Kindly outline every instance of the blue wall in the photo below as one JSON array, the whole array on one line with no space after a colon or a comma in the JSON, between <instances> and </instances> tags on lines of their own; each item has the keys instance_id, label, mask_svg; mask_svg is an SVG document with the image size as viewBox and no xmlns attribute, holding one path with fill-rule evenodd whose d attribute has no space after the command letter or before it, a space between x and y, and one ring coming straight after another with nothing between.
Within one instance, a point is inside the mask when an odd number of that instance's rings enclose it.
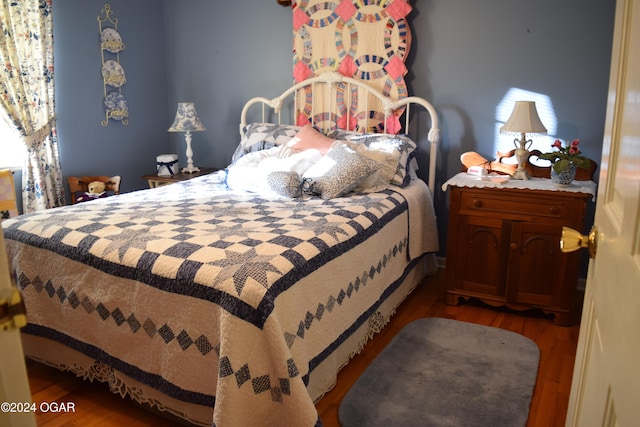
<instances>
[{"instance_id":1,"label":"blue wall","mask_svg":"<svg viewBox=\"0 0 640 427\"><path fill-rule=\"evenodd\" d=\"M101 70L100 38L97 17L102 15L103 1L66 0L54 2L54 54L57 120L63 171L64 176L103 175L122 175L122 190L127 191L142 188L147 184L139 177L155 170L155 155L169 150L169 138L166 130L170 124L167 93L167 51L165 43L165 17L162 3L152 0L109 0L114 17L118 19L118 30L125 44L125 50L120 53L120 63L124 69L127 80L121 91L128 101L129 122L127 126L111 119L105 128L100 124L105 118L103 104L104 92Z\"/></svg>"},{"instance_id":2,"label":"blue wall","mask_svg":"<svg viewBox=\"0 0 640 427\"><path fill-rule=\"evenodd\" d=\"M491 159L495 158L496 107L511 88L517 88L549 96L557 119L557 137L570 140L579 138L585 155L600 162L606 107L615 6L615 1L587 0L455 0L429 0L415 2L410 22L414 37L409 63L410 74L408 80L412 93L431 99L442 118L441 146L438 179L441 183L461 170L460 154L467 151L476 151ZM446 242L446 228L448 212L448 194L436 191L436 202L442 249ZM595 207L591 203L586 224L591 225Z\"/></svg>"},{"instance_id":3,"label":"blue wall","mask_svg":"<svg viewBox=\"0 0 640 427\"><path fill-rule=\"evenodd\" d=\"M208 130L193 135L193 150L196 164L221 168L227 165L239 140L239 128L240 112L245 102L255 96L275 97L293 83L292 70L292 29L290 8L279 6L275 0L239 0L220 2L205 0L174 1L165 0L165 12L171 23L167 27L168 82L170 107L174 110L177 102L194 101L199 115ZM172 134L174 151L184 158L184 137L180 134Z\"/></svg>"},{"instance_id":4,"label":"blue wall","mask_svg":"<svg viewBox=\"0 0 640 427\"><path fill-rule=\"evenodd\" d=\"M175 151L184 162L184 135L165 132L173 119L177 102L194 102L207 131L193 134L194 162L200 166L225 167L238 141L239 114L244 102L254 96L273 97L292 84L291 8L278 6L275 0L240 0L221 2L206 0L118 0L110 2L127 47L120 57L129 82L122 88L129 101L130 123L127 127L113 121L106 129L99 124L103 117L97 18L105 1L67 0L54 3L58 126L64 175L92 173L121 174L125 192L147 186L139 177L153 170L156 154ZM460 170L459 154L473 149L492 159L495 150L496 108L510 89L517 88L549 96L557 119L557 136L564 139L581 138L584 154L599 161L602 146L615 1L594 0L456 0L411 0L413 9L408 19L414 37L407 63L410 93L430 99L440 114L442 138L437 179L439 184ZM446 240L447 194L436 190L436 206L440 226L443 255ZM426 170L426 158L420 161Z\"/></svg>"}]
</instances>

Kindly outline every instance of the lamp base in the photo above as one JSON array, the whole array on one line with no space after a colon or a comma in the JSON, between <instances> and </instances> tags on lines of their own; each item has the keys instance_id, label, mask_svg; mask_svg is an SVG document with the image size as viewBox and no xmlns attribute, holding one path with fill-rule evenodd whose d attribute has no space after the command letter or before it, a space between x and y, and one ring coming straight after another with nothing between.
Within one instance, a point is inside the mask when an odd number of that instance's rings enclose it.
<instances>
[{"instance_id":1,"label":"lamp base","mask_svg":"<svg viewBox=\"0 0 640 427\"><path fill-rule=\"evenodd\" d=\"M186 173L191 173L198 172L201 170L194 166L192 157L193 153L191 146L191 132L186 130L185 136L186 146L187 166L180 171Z\"/></svg>"},{"instance_id":2,"label":"lamp base","mask_svg":"<svg viewBox=\"0 0 640 427\"><path fill-rule=\"evenodd\" d=\"M530 154L528 149L531 145L532 141L526 139L524 131L521 135L520 140L516 139L514 140L514 144L516 147L515 154L518 164L517 168L512 174L513 179L525 180L529 180L529 175L526 170L525 167L526 162L528 162Z\"/></svg>"},{"instance_id":3,"label":"lamp base","mask_svg":"<svg viewBox=\"0 0 640 427\"><path fill-rule=\"evenodd\" d=\"M512 174L511 177L512 179L527 180L530 178L530 177L526 170L523 169L521 170L516 169Z\"/></svg>"},{"instance_id":4,"label":"lamp base","mask_svg":"<svg viewBox=\"0 0 640 427\"><path fill-rule=\"evenodd\" d=\"M199 168L191 165L188 166L181 169L181 172L186 173L192 173L199 172L200 170Z\"/></svg>"}]
</instances>

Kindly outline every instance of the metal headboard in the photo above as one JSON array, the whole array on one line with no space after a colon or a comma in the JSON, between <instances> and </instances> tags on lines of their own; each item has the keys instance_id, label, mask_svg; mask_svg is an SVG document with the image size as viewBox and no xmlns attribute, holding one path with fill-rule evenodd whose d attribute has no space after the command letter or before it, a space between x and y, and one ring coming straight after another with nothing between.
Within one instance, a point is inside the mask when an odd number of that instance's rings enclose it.
<instances>
[{"instance_id":1,"label":"metal headboard","mask_svg":"<svg viewBox=\"0 0 640 427\"><path fill-rule=\"evenodd\" d=\"M336 93L338 87L343 88L343 93L351 94L353 87L358 89L358 100L365 100L364 111L369 111L368 104L371 97L378 100L384 112L384 119L381 123L383 132L387 133L387 119L396 112L404 110L404 132L408 133L409 128L410 110L413 106L421 106L428 112L430 126L426 137L430 143L429 155L428 186L433 196L435 188L435 179L437 148L439 137L438 119L436 111L430 102L422 98L414 96L404 98L400 100L395 100L385 95L361 80L344 76L336 72L328 72L305 80L290 87L277 97L270 99L259 97L252 98L245 104L241 112L240 135L244 137L244 130L247 125L247 115L252 106L259 104L261 108L261 122L271 121L282 125L283 107L288 103L294 102L291 117L287 119L285 124L294 124L300 110L297 104L301 93L312 93L314 98L319 98L324 105L317 107L314 100L311 104L312 110L310 116L312 120L316 116L315 111L328 111L332 117L337 111ZM350 117L350 98L345 96L347 120L348 124ZM370 128L368 121L373 120L368 117L358 118L365 121L364 129ZM275 113L277 120L267 120L273 116L268 113ZM325 96L316 96L321 93Z\"/></svg>"}]
</instances>

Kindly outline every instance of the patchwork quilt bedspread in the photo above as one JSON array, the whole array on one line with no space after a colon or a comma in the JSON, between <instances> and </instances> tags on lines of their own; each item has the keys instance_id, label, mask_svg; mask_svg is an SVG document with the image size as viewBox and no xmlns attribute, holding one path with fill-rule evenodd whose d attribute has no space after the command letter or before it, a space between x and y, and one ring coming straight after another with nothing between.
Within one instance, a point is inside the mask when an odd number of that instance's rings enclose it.
<instances>
[{"instance_id":1,"label":"patchwork quilt bedspread","mask_svg":"<svg viewBox=\"0 0 640 427\"><path fill-rule=\"evenodd\" d=\"M420 181L407 187L329 200L317 198L293 199L265 199L251 192L227 192L219 173L168 186L25 215L3 222L11 268L25 297L29 319L25 334L52 339L113 368L176 399L213 408L211 425L269 425L314 426L319 420L312 400L305 388L309 374L377 305L417 255L438 250L433 209L426 186Z\"/></svg>"}]
</instances>

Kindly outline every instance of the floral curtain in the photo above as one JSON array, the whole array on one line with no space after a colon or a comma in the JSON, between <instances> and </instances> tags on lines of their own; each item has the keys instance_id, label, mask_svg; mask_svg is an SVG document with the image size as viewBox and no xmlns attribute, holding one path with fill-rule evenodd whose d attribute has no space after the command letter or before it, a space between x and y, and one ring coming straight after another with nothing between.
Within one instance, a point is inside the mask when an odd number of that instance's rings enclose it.
<instances>
[{"instance_id":1,"label":"floral curtain","mask_svg":"<svg viewBox=\"0 0 640 427\"><path fill-rule=\"evenodd\" d=\"M28 153L23 169L22 183L23 209L24 213L64 205L64 191L55 124L54 86L53 73L53 41L52 0L0 0L0 92L0 114L4 114L13 125Z\"/></svg>"}]
</instances>

